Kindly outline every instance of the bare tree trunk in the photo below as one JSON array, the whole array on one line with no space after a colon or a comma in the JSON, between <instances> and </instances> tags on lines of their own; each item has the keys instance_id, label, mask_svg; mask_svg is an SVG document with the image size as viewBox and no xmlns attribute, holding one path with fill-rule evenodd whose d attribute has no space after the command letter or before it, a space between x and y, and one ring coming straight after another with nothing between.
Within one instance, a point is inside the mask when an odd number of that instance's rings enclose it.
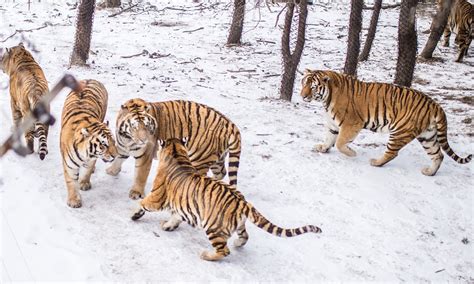
<instances>
[{"instance_id":1,"label":"bare tree trunk","mask_svg":"<svg viewBox=\"0 0 474 284\"><path fill-rule=\"evenodd\" d=\"M243 28L244 19L245 13L245 4L246 4L245 0L234 0L234 7L232 23L230 29L229 35L227 40L227 44L239 44L241 43L241 39Z\"/></svg>"},{"instance_id":2,"label":"bare tree trunk","mask_svg":"<svg viewBox=\"0 0 474 284\"><path fill-rule=\"evenodd\" d=\"M363 0L351 0L351 10L349 27L348 46L347 50L345 63L344 68L344 73L351 75L356 75L357 69L358 58L360 50L360 35L362 27L362 20Z\"/></svg>"},{"instance_id":3,"label":"bare tree trunk","mask_svg":"<svg viewBox=\"0 0 474 284\"><path fill-rule=\"evenodd\" d=\"M423 50L419 56L426 59L432 58L433 53L440 39L447 24L448 18L454 1L450 0L444 0L439 6L436 14L433 19L431 26L431 30L429 38Z\"/></svg>"},{"instance_id":4,"label":"bare tree trunk","mask_svg":"<svg viewBox=\"0 0 474 284\"><path fill-rule=\"evenodd\" d=\"M75 41L72 56L71 54L70 65L85 65L89 55L93 20L95 5L95 0L82 0L79 6L77 17L76 26L76 30Z\"/></svg>"},{"instance_id":5,"label":"bare tree trunk","mask_svg":"<svg viewBox=\"0 0 474 284\"><path fill-rule=\"evenodd\" d=\"M291 29L295 7L295 3L288 3L286 7L287 8L282 36L282 43L283 71L280 90L280 99L291 101L296 75L297 67L300 61L304 46L305 40L305 36L306 20L308 12L307 7L307 1L303 0L299 2L299 13L298 18L297 39L293 53L291 53L290 42Z\"/></svg>"},{"instance_id":6,"label":"bare tree trunk","mask_svg":"<svg viewBox=\"0 0 474 284\"><path fill-rule=\"evenodd\" d=\"M359 61L364 61L368 59L373 42L376 32L379 17L382 5L382 0L376 0L374 4L370 25L367 35L366 41L365 41L363 50L360 55L359 57Z\"/></svg>"},{"instance_id":7,"label":"bare tree trunk","mask_svg":"<svg viewBox=\"0 0 474 284\"><path fill-rule=\"evenodd\" d=\"M416 62L417 44L416 21L416 7L419 0L402 0L400 10L400 14L398 28L398 56L395 79L394 83L403 86L410 87L412 82L415 64Z\"/></svg>"},{"instance_id":8,"label":"bare tree trunk","mask_svg":"<svg viewBox=\"0 0 474 284\"><path fill-rule=\"evenodd\" d=\"M106 0L106 7L109 8L116 8L121 6L121 0Z\"/></svg>"}]
</instances>

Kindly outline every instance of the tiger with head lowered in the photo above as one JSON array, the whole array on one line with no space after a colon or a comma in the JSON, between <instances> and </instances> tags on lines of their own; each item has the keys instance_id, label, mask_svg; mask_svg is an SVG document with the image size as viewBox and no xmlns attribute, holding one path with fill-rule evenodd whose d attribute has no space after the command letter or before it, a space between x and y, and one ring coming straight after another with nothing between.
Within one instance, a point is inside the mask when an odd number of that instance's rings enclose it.
<instances>
[{"instance_id":1,"label":"tiger with head lowered","mask_svg":"<svg viewBox=\"0 0 474 284\"><path fill-rule=\"evenodd\" d=\"M285 229L275 225L268 220L253 207L235 187L201 174L194 166L188 155L189 149L186 148L186 140L171 139L164 141L160 141L161 150L159 156L159 164L152 190L140 203L140 208L132 215L132 221L141 218L148 211L170 210L173 216L167 221L162 223L162 229L168 231L174 230L182 220L194 227L198 227L204 229L213 247L215 252L204 251L201 255L202 259L212 261L221 259L230 253L226 243L235 231L238 237L233 244L237 247L245 245L249 237L245 226L247 218L257 226L271 234L281 237L293 237L307 232L321 233L321 229L311 225L293 229Z\"/></svg>"},{"instance_id":2,"label":"tiger with head lowered","mask_svg":"<svg viewBox=\"0 0 474 284\"><path fill-rule=\"evenodd\" d=\"M463 58L467 53L470 45L472 41L474 30L474 5L469 3L467 0L453 0L453 3L443 35L444 35L444 39L443 46L449 46L449 39L452 31L456 33L455 44L459 46L459 51L457 57L456 62L461 62ZM444 0L438 0L438 6L440 9L443 4Z\"/></svg>"},{"instance_id":3,"label":"tiger with head lowered","mask_svg":"<svg viewBox=\"0 0 474 284\"><path fill-rule=\"evenodd\" d=\"M440 149L445 151L452 159L461 164L471 162L472 154L465 158L461 158L453 152L447 140L447 123L445 113L439 104L426 95L419 91L387 83L367 82L360 81L353 77L331 71L311 70L306 70L303 77L301 95L306 102L314 100L323 102L327 117L326 127L327 131L325 142L314 147L317 152L325 153L335 145L338 150L348 156L355 156L356 152L348 146L363 128L376 132L389 132L390 136L386 151L382 157L370 160L371 166L382 166L396 157L400 149L416 138L420 142L432 161L432 165L423 169L422 174L430 176L435 175L443 160L444 156Z\"/></svg>"},{"instance_id":4,"label":"tiger with head lowered","mask_svg":"<svg viewBox=\"0 0 474 284\"><path fill-rule=\"evenodd\" d=\"M44 73L29 51L27 51L21 42L19 45L11 48L7 48L1 59L0 67L10 78L9 86L10 84L11 107L14 127L18 127L22 121L36 106L43 96L49 92L48 85ZM47 144L47 140L49 125L37 122L30 130L25 133L25 138L28 149L30 153L34 153L34 137L38 138L39 142L38 153L42 161L48 153ZM47 105L47 110L49 113L49 105Z\"/></svg>"},{"instance_id":5,"label":"tiger with head lowered","mask_svg":"<svg viewBox=\"0 0 474 284\"><path fill-rule=\"evenodd\" d=\"M144 197L144 189L146 182L156 150L156 143L158 139L165 140L171 138L178 138L189 137L188 147L190 158L195 168L202 174L207 174L210 168L215 178L220 180L226 176L225 158L229 153L229 179L231 185L236 185L241 147L241 137L237 126L222 114L210 107L190 101L181 100L150 103L138 98L129 100L123 104L117 118L116 131L116 137L119 156L107 170L109 175L116 175L120 172L122 163L130 156L135 157L135 180L129 194L129 198L136 199Z\"/></svg>"},{"instance_id":6,"label":"tiger with head lowered","mask_svg":"<svg viewBox=\"0 0 474 284\"><path fill-rule=\"evenodd\" d=\"M117 151L115 146L115 142L107 124L103 122L106 113L108 100L108 94L103 84L95 80L85 80L80 83L84 86L81 92L71 92L67 97L63 108L62 117L60 139L60 148L62 159L65 180L68 193L68 198L67 203L70 207L77 208L82 206L81 196L77 190L89 190L91 187L90 178L95 169L96 160L100 158L105 162L112 162L117 155Z\"/></svg>"}]
</instances>

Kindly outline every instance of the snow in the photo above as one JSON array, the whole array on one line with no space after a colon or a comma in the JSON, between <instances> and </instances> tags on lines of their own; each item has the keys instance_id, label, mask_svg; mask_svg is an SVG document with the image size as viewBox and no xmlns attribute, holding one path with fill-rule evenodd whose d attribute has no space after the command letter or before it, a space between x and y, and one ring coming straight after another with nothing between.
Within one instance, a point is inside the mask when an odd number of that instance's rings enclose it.
<instances>
[{"instance_id":1,"label":"snow","mask_svg":"<svg viewBox=\"0 0 474 284\"><path fill-rule=\"evenodd\" d=\"M35 155L21 158L9 152L0 162L1 227L1 281L240 281L411 281L474 282L473 163L461 165L446 157L436 177L425 177L419 170L431 162L417 141L406 146L397 158L382 168L370 167L368 160L383 153L388 136L362 131L352 144L359 156L350 159L333 149L327 154L313 153L312 147L324 139L323 109L319 103L304 103L299 96L300 87L298 75L292 103L278 100L279 75L281 71L280 39L282 29L274 24L280 7L257 9L249 4L243 39L247 44L240 47L225 47L231 12L229 3L178 1L141 2L138 7L115 17L107 17L118 10L96 10L90 60L91 68L67 67L73 42L75 17L74 2L32 1L30 12L25 2L4 1L0 6L0 39L4 39L18 29L38 28L46 22L53 24L43 29L18 34L5 42L1 47L11 47L23 39L42 67L51 86L67 71L82 79L93 78L102 81L109 90L108 120L114 121L121 103L131 98L139 97L152 101L187 99L207 104L221 111L239 126L244 141L239 173L239 188L249 201L274 223L286 227L314 224L324 229L321 235L308 234L290 239L276 238L249 224L250 241L242 249L231 248L231 254L218 264L199 260L199 252L211 247L203 232L183 224L174 232L160 231L159 222L170 216L166 212L147 214L138 222L131 221L130 216L138 202L128 199L128 190L132 183L134 166L131 160L127 161L122 172L115 178L105 174L106 163L98 162L96 172L92 177L92 191L82 192L83 208L73 209L66 205L66 192L59 152L59 123L51 128L49 139L49 154L43 162ZM414 87L432 96L444 107L449 120L448 138L453 149L461 156L474 153L473 124L474 57L467 57L462 64L454 63L456 48L438 47L434 54L438 61L416 64ZM339 4L319 5L310 7L306 46L299 69L309 68L342 70L345 58L349 6ZM359 65L359 77L366 80L393 82L396 66L398 9L389 9L382 12L379 28L369 60ZM8 136L11 125L7 76L1 74L0 119L0 142ZM429 9L418 17L419 52L427 39L431 13ZM67 91L63 91L52 104L52 112L59 118ZM139 53L144 50L170 56L154 59L144 56L121 58ZM364 36L370 19L370 11L364 11ZM151 173L147 192L154 177Z\"/></svg>"}]
</instances>

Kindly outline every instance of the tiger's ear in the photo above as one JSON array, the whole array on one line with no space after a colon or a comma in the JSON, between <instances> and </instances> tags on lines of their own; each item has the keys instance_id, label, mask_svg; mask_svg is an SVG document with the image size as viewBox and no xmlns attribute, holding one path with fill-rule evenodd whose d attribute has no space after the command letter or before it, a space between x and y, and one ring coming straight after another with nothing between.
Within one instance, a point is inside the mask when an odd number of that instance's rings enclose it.
<instances>
[{"instance_id":1,"label":"tiger's ear","mask_svg":"<svg viewBox=\"0 0 474 284\"><path fill-rule=\"evenodd\" d=\"M90 135L87 129L88 128L83 128L79 131L81 131L81 133L84 137L88 137Z\"/></svg>"},{"instance_id":2,"label":"tiger's ear","mask_svg":"<svg viewBox=\"0 0 474 284\"><path fill-rule=\"evenodd\" d=\"M158 143L162 149L165 145L165 140L159 139L158 138Z\"/></svg>"},{"instance_id":3,"label":"tiger's ear","mask_svg":"<svg viewBox=\"0 0 474 284\"><path fill-rule=\"evenodd\" d=\"M152 108L151 104L149 103L147 103L145 107L145 109L147 112L151 110Z\"/></svg>"},{"instance_id":4,"label":"tiger's ear","mask_svg":"<svg viewBox=\"0 0 474 284\"><path fill-rule=\"evenodd\" d=\"M328 75L327 75L324 75L322 79L323 79L323 82L327 83L332 80L331 79Z\"/></svg>"},{"instance_id":5,"label":"tiger's ear","mask_svg":"<svg viewBox=\"0 0 474 284\"><path fill-rule=\"evenodd\" d=\"M21 42L17 45L23 49L25 49L23 42Z\"/></svg>"},{"instance_id":6,"label":"tiger's ear","mask_svg":"<svg viewBox=\"0 0 474 284\"><path fill-rule=\"evenodd\" d=\"M123 105L122 103L121 108L123 110L127 108L124 104Z\"/></svg>"},{"instance_id":7,"label":"tiger's ear","mask_svg":"<svg viewBox=\"0 0 474 284\"><path fill-rule=\"evenodd\" d=\"M308 74L312 73L312 70L311 70L307 68L306 68L303 73L304 75L308 75Z\"/></svg>"},{"instance_id":8,"label":"tiger's ear","mask_svg":"<svg viewBox=\"0 0 474 284\"><path fill-rule=\"evenodd\" d=\"M183 137L181 140L183 145L186 147L188 146L188 137Z\"/></svg>"},{"instance_id":9,"label":"tiger's ear","mask_svg":"<svg viewBox=\"0 0 474 284\"><path fill-rule=\"evenodd\" d=\"M6 54L10 53L11 49L9 48L5 48L6 50Z\"/></svg>"},{"instance_id":10,"label":"tiger's ear","mask_svg":"<svg viewBox=\"0 0 474 284\"><path fill-rule=\"evenodd\" d=\"M109 121L107 120L106 119L105 123L108 128L109 126Z\"/></svg>"}]
</instances>

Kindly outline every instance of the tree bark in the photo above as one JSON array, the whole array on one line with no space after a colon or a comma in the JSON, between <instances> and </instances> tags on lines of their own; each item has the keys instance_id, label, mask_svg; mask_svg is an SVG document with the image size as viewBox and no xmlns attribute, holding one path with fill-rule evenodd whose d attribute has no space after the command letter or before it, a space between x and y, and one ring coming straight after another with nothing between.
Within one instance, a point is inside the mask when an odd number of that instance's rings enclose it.
<instances>
[{"instance_id":1,"label":"tree bark","mask_svg":"<svg viewBox=\"0 0 474 284\"><path fill-rule=\"evenodd\" d=\"M440 40L447 23L452 6L455 2L452 0L444 0L439 6L436 14L433 19L431 26L431 30L429 38L423 50L420 55L421 58L427 59L432 58L433 53L437 45Z\"/></svg>"},{"instance_id":2,"label":"tree bark","mask_svg":"<svg viewBox=\"0 0 474 284\"><path fill-rule=\"evenodd\" d=\"M89 55L91 38L93 21L94 12L95 6L95 0L82 0L79 7L77 16L76 27L75 41L72 56L71 54L70 65L85 65Z\"/></svg>"},{"instance_id":3,"label":"tree bark","mask_svg":"<svg viewBox=\"0 0 474 284\"><path fill-rule=\"evenodd\" d=\"M416 62L417 44L416 21L416 8L418 0L402 0L400 10L400 14L398 28L398 56L395 79L394 83L398 85L410 87L412 82L415 64Z\"/></svg>"},{"instance_id":4,"label":"tree bark","mask_svg":"<svg viewBox=\"0 0 474 284\"><path fill-rule=\"evenodd\" d=\"M351 10L349 27L348 44L345 63L344 68L344 73L351 75L356 75L357 69L358 58L360 50L360 35L362 27L362 20L363 0L351 0Z\"/></svg>"},{"instance_id":5,"label":"tree bark","mask_svg":"<svg viewBox=\"0 0 474 284\"><path fill-rule=\"evenodd\" d=\"M379 17L382 5L382 0L376 0L374 4L371 20L366 40L364 44L364 48L359 57L359 61L364 61L368 59L373 42L376 32Z\"/></svg>"},{"instance_id":6,"label":"tree bark","mask_svg":"<svg viewBox=\"0 0 474 284\"><path fill-rule=\"evenodd\" d=\"M296 75L296 71L301 58L305 42L305 38L306 20L308 12L307 7L307 1L300 1L299 4L298 26L297 31L297 38L293 54L291 51L290 42L291 28L293 20L295 7L295 3L288 3L286 7L287 11L285 16L284 29L282 33L282 48L281 48L283 60L283 72L281 80L280 95L280 99L291 101Z\"/></svg>"},{"instance_id":7,"label":"tree bark","mask_svg":"<svg viewBox=\"0 0 474 284\"><path fill-rule=\"evenodd\" d=\"M242 35L243 27L245 12L245 7L246 1L244 0L234 0L234 8L232 22L230 29L229 34L227 41L227 44L240 44Z\"/></svg>"}]
</instances>

